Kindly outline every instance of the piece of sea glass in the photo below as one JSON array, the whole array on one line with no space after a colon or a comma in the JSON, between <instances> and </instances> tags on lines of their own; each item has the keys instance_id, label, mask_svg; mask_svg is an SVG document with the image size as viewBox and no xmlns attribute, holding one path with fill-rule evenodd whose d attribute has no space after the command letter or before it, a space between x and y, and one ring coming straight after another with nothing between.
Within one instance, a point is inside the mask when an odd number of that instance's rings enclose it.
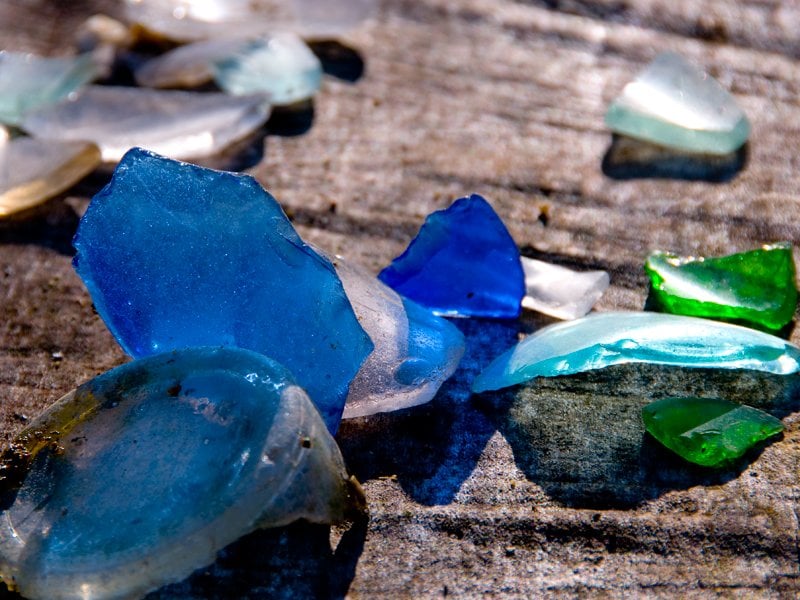
<instances>
[{"instance_id":1,"label":"piece of sea glass","mask_svg":"<svg viewBox=\"0 0 800 600\"><path fill-rule=\"evenodd\" d=\"M233 97L223 93L209 93L140 89L127 87L89 86L76 97L28 115L21 123L21 127L37 138L63 140L86 140L94 142L101 150L102 159L107 162L117 162L131 147L140 146L176 159L197 158L212 155L256 130L266 122L270 112L268 101L265 95Z\"/></svg>"},{"instance_id":2,"label":"piece of sea glass","mask_svg":"<svg viewBox=\"0 0 800 600\"><path fill-rule=\"evenodd\" d=\"M0 459L0 575L5 583L28 598L52 600L134 598L167 583L182 580L194 570L214 561L217 551L257 528L281 526L301 518L327 524L355 516L365 508L359 485L347 475L340 451L305 392L295 384L287 369L264 356L242 349L196 348L136 360L99 376L64 396L18 436Z\"/></svg>"},{"instance_id":3,"label":"piece of sea glass","mask_svg":"<svg viewBox=\"0 0 800 600\"><path fill-rule=\"evenodd\" d=\"M0 140L0 218L28 209L41 203L67 189L93 170L100 162L100 153L95 145L87 142L61 142L23 137L9 139L4 143Z\"/></svg>"},{"instance_id":4,"label":"piece of sea glass","mask_svg":"<svg viewBox=\"0 0 800 600\"><path fill-rule=\"evenodd\" d=\"M359 324L332 265L299 238L276 200L250 176L212 170L170 160L139 148L125 154L108 185L94 197L80 223L74 242L77 253L73 264L89 290L98 312L126 352L137 357L188 347L209 345L234 346L255 350L285 365L313 400L332 432L337 428L351 381L374 346Z\"/></svg>"},{"instance_id":5,"label":"piece of sea glass","mask_svg":"<svg viewBox=\"0 0 800 600\"><path fill-rule=\"evenodd\" d=\"M724 465L740 457L758 443L782 432L784 428L780 420L760 410L721 399L691 398L666 398L643 407L642 416L646 429L654 438L686 460L704 466L715 467Z\"/></svg>"},{"instance_id":6,"label":"piece of sea glass","mask_svg":"<svg viewBox=\"0 0 800 600\"><path fill-rule=\"evenodd\" d=\"M495 390L526 382L537 377L565 375L627 363L645 363L704 368L749 369L784 375L800 371L800 349L780 338L744 327L692 317L644 312L597 313L572 321L551 325L534 333L498 357L477 377L472 386L474 392Z\"/></svg>"},{"instance_id":7,"label":"piece of sea glass","mask_svg":"<svg viewBox=\"0 0 800 600\"><path fill-rule=\"evenodd\" d=\"M651 297L660 310L671 313L741 321L774 330L781 328L792 321L797 303L796 271L790 243L784 242L765 246L756 250L719 257L680 257L670 253L657 252L648 257L645 267L652 284Z\"/></svg>"},{"instance_id":8,"label":"piece of sea glass","mask_svg":"<svg viewBox=\"0 0 800 600\"><path fill-rule=\"evenodd\" d=\"M292 31L307 37L319 38L334 37L347 32L369 16L374 8L373 0L126 0L125 9L126 18L131 22L140 24L148 30L170 39L182 42L233 36L254 35L277 31Z\"/></svg>"},{"instance_id":9,"label":"piece of sea glass","mask_svg":"<svg viewBox=\"0 0 800 600\"><path fill-rule=\"evenodd\" d=\"M431 400L442 384L456 369L465 349L463 334L448 321L434 315L414 302L401 297L369 273L336 257L333 261L358 319L372 340L374 348L351 384L343 418L350 418L397 410L422 404Z\"/></svg>"},{"instance_id":10,"label":"piece of sea glass","mask_svg":"<svg viewBox=\"0 0 800 600\"><path fill-rule=\"evenodd\" d=\"M18 125L28 112L55 103L82 87L96 77L98 70L89 54L72 57L51 58L5 51L0 51L0 123Z\"/></svg>"},{"instance_id":11,"label":"piece of sea glass","mask_svg":"<svg viewBox=\"0 0 800 600\"><path fill-rule=\"evenodd\" d=\"M692 152L714 154L726 154L734 151L745 143L749 135L750 127L748 120L729 93L713 78L674 53L664 53L657 56L635 80L627 84L619 97L614 100L606 113L606 124L612 131L665 146Z\"/></svg>"},{"instance_id":12,"label":"piece of sea glass","mask_svg":"<svg viewBox=\"0 0 800 600\"><path fill-rule=\"evenodd\" d=\"M515 318L520 314L522 297L525 293L525 282L518 249L502 221L484 198L475 194L455 201L449 208L430 214L417 235L404 252L379 274L380 279L400 294L443 316L472 316L502 318Z\"/></svg>"},{"instance_id":13,"label":"piece of sea glass","mask_svg":"<svg viewBox=\"0 0 800 600\"><path fill-rule=\"evenodd\" d=\"M146 63L136 71L136 79L139 85L150 87L192 87L204 84L213 78L222 90L235 95L267 93L272 105L287 105L312 97L320 87L322 75L322 64L306 44L295 34L286 32L258 38L215 39L181 46Z\"/></svg>"},{"instance_id":14,"label":"piece of sea glass","mask_svg":"<svg viewBox=\"0 0 800 600\"><path fill-rule=\"evenodd\" d=\"M562 319L569 320L584 316L600 298L610 283L609 275L604 271L592 271L578 272L565 267L525 257L520 257L525 277L526 294L522 300L522 307Z\"/></svg>"}]
</instances>

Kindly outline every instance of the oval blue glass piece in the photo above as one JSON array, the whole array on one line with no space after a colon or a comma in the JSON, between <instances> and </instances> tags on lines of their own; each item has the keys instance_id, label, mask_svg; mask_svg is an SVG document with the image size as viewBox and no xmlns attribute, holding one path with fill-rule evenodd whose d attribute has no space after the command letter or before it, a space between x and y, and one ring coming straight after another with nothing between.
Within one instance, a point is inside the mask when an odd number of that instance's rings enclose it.
<instances>
[{"instance_id":1,"label":"oval blue glass piece","mask_svg":"<svg viewBox=\"0 0 800 600\"><path fill-rule=\"evenodd\" d=\"M456 201L447 209L430 214L417 235L404 252L379 274L380 279L399 293L442 316L472 316L498 318L516 318L520 313L522 299L525 293L524 276L517 247L501 220L485 199L477 194Z\"/></svg>"},{"instance_id":2,"label":"oval blue glass piece","mask_svg":"<svg viewBox=\"0 0 800 600\"><path fill-rule=\"evenodd\" d=\"M135 360L83 384L55 404L16 438L0 462L0 577L27 597L45 599L138 597L161 585L187 577L192 571L212 562L218 550L256 528L282 525L300 518L328 523L345 519L347 511L358 510L363 498L347 474L337 446L306 393L296 385L287 369L258 353L234 348L195 348Z\"/></svg>"},{"instance_id":3,"label":"oval blue glass piece","mask_svg":"<svg viewBox=\"0 0 800 600\"><path fill-rule=\"evenodd\" d=\"M73 264L87 286L98 312L127 353L137 357L193 346L234 346L257 351L285 365L314 401L332 432L338 427L350 383L373 346L357 320L332 264L300 239L275 199L250 176L211 170L172 160L135 148L121 160L110 183L94 197L80 223L74 242L77 253Z\"/></svg>"},{"instance_id":4,"label":"oval blue glass piece","mask_svg":"<svg viewBox=\"0 0 800 600\"><path fill-rule=\"evenodd\" d=\"M560 323L541 329L498 357L477 377L472 386L474 392L494 390L526 382L537 377L564 375L626 363L648 363L692 367L758 370L778 374L791 374L800 370L800 349L778 337L747 328L698 318L646 312L593 314L570 322Z\"/></svg>"}]
</instances>

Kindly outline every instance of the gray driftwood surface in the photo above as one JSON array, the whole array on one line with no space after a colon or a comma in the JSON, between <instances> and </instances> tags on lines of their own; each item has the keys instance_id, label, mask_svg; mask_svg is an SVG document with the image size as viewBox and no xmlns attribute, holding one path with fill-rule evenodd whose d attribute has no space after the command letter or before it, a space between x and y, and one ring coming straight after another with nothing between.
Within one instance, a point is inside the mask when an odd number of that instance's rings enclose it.
<instances>
[{"instance_id":1,"label":"gray driftwood surface","mask_svg":"<svg viewBox=\"0 0 800 600\"><path fill-rule=\"evenodd\" d=\"M332 70L364 73L355 81L329 76L314 104L310 128L303 117L279 116L271 121L253 174L282 202L303 237L376 272L405 248L426 214L471 191L486 196L505 221L523 253L573 267L610 270L612 284L597 310L639 310L648 296L642 261L655 248L698 255L735 252L778 240L800 241L800 4L775 0L631 0L623 1L399 0L384 2L375 19L336 44L317 46ZM518 322L459 321L470 346L462 367L431 404L416 409L343 423L338 440L371 505L369 521L343 530L301 524L251 535L223 552L217 563L152 596L158 598L377 597L527 597L543 595L794 597L799 592L800 406L796 378L645 367L619 368L547 381L501 394L470 397L467 384L488 359L549 320L529 315ZM0 419L5 443L42 409L74 386L127 360L91 307L90 297L70 266L70 239L90 196L108 180L101 172L27 218L0 224ZM674 50L703 66L733 92L753 123L747 150L725 160L705 163L612 138L603 125L604 109L627 81L659 51ZM784 419L784 437L719 474L685 466L643 435L639 408L651 399L674 394L717 395L758 406ZM6 0L0 6L0 46L52 54L68 52L77 25L90 13L114 9L115 2Z\"/></svg>"}]
</instances>

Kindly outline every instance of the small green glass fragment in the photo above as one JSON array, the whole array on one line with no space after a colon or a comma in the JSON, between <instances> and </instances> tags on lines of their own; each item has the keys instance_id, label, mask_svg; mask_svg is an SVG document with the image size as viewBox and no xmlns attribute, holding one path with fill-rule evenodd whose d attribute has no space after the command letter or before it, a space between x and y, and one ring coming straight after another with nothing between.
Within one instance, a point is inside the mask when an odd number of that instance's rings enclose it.
<instances>
[{"instance_id":1,"label":"small green glass fragment","mask_svg":"<svg viewBox=\"0 0 800 600\"><path fill-rule=\"evenodd\" d=\"M784 428L780 420L758 409L724 400L689 397L685 398L667 398L652 403L642 408L642 416L646 429L654 438L686 460L704 466L715 467L724 465L741 456L756 444L780 433Z\"/></svg>"},{"instance_id":2,"label":"small green glass fragment","mask_svg":"<svg viewBox=\"0 0 800 600\"><path fill-rule=\"evenodd\" d=\"M646 260L645 267L652 284L652 298L659 311L677 314L738 321L770 330L780 329L791 321L795 312L798 294L795 279L795 267L790 243L781 242L750 251L716 258L682 257L657 251Z\"/></svg>"}]
</instances>

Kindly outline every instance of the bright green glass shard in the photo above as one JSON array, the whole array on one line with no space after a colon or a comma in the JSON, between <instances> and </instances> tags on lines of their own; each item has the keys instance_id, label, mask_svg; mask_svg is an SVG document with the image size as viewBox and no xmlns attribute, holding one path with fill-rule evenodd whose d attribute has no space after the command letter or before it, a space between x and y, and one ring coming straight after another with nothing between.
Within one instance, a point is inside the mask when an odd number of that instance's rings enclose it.
<instances>
[{"instance_id":1,"label":"bright green glass shard","mask_svg":"<svg viewBox=\"0 0 800 600\"><path fill-rule=\"evenodd\" d=\"M675 53L662 53L625 88L609 107L606 116L606 124L614 132L645 140L656 144L695 153L724 154L732 152L744 144L749 135L750 127L748 120L729 93L714 79Z\"/></svg>"},{"instance_id":2,"label":"bright green glass shard","mask_svg":"<svg viewBox=\"0 0 800 600\"><path fill-rule=\"evenodd\" d=\"M772 330L780 329L793 319L798 295L795 279L795 266L790 243L782 242L751 251L716 258L680 257L673 254L658 252L648 258L644 265L652 284L652 299L659 310L669 313L739 321Z\"/></svg>"},{"instance_id":3,"label":"bright green glass shard","mask_svg":"<svg viewBox=\"0 0 800 600\"><path fill-rule=\"evenodd\" d=\"M709 467L721 466L741 456L756 444L780 433L784 428L780 420L760 410L721 399L690 398L667 398L652 403L642 408L642 416L647 431L665 446L690 462Z\"/></svg>"}]
</instances>

